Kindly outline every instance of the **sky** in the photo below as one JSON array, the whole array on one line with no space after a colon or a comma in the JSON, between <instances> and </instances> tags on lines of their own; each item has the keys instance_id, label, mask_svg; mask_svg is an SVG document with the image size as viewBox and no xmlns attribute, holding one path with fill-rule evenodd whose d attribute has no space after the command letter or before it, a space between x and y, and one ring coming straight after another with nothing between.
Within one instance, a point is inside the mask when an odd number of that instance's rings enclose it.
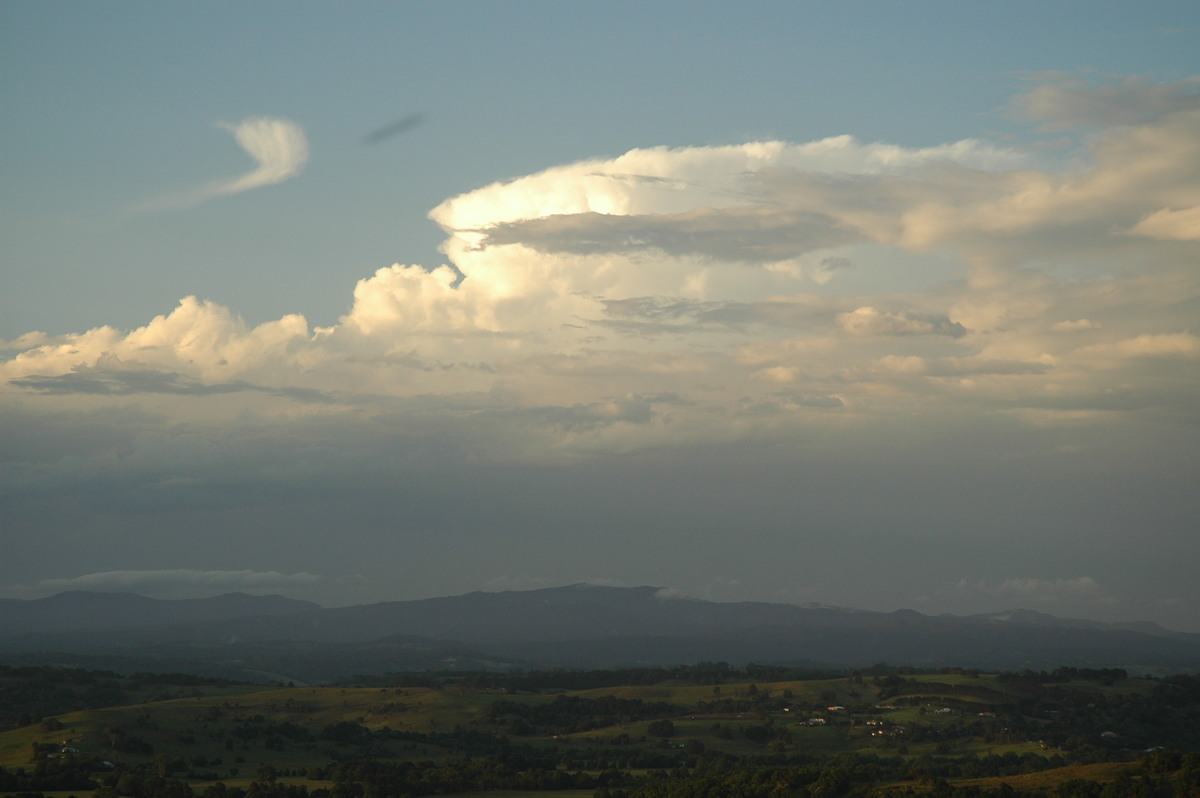
<instances>
[{"instance_id":1,"label":"sky","mask_svg":"<svg viewBox=\"0 0 1200 798\"><path fill-rule=\"evenodd\" d=\"M34 598L65 590L126 590L163 598L274 592L331 606L568 584L657 585L683 596L962 614L1023 608L1103 621L1153 620L1169 628L1200 633L1200 19L1195 2L710 2L66 3L0 3L0 597Z\"/></svg>"}]
</instances>

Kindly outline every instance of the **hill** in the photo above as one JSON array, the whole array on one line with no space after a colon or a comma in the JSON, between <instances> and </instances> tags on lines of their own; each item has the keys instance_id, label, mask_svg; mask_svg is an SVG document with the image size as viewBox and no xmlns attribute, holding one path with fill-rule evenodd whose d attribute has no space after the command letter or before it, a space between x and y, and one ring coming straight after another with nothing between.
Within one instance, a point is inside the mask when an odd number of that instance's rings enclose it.
<instances>
[{"instance_id":1,"label":"hill","mask_svg":"<svg viewBox=\"0 0 1200 798\"><path fill-rule=\"evenodd\" d=\"M654 671L396 674L373 685L280 688L232 684L175 674L128 677L86 671L0 668L2 695L46 696L46 685L69 686L81 700L104 692L114 702L39 718L27 708L0 731L0 793L110 785L113 795L147 798L243 788L262 796L286 785L292 798L516 790L525 795L572 788L587 796L604 787L634 796L724 794L895 794L897 788L952 796L952 787L1037 791L1079 781L1152 784L1154 779L1200 788L1200 680L1187 676L1131 679L1119 671L1061 668L1050 672L989 674L953 667L930 673L883 667L847 676L757 667L743 670L711 664Z\"/></svg>"},{"instance_id":2,"label":"hill","mask_svg":"<svg viewBox=\"0 0 1200 798\"><path fill-rule=\"evenodd\" d=\"M327 609L278 597L227 596L193 601L158 601L130 595L66 594L28 602L9 600L0 606L0 658L13 663L53 661L118 670L184 670L227 677L317 683L380 670L652 667L707 661L776 663L862 667L880 661L923 667L956 665L986 669L1052 668L1064 663L1091 668L1122 668L1142 674L1200 670L1200 635L1175 633L1150 625L1122 626L1062 619L1025 611L977 617L929 616L909 610L888 613L755 602L722 603L678 598L656 587L624 588L576 585L541 590L488 593Z\"/></svg>"}]
</instances>

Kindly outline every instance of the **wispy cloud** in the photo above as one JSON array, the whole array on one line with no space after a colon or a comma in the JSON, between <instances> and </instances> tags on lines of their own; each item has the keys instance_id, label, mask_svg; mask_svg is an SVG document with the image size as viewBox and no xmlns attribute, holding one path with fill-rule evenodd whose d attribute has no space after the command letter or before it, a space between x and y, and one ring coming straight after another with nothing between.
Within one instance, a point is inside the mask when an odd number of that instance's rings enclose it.
<instances>
[{"instance_id":1,"label":"wispy cloud","mask_svg":"<svg viewBox=\"0 0 1200 798\"><path fill-rule=\"evenodd\" d=\"M233 133L238 143L258 164L256 169L240 177L214 184L211 189L214 195L234 194L284 181L300 173L309 158L308 142L302 129L294 122L284 119L264 117L247 118L237 125L220 125Z\"/></svg>"},{"instance_id":2,"label":"wispy cloud","mask_svg":"<svg viewBox=\"0 0 1200 798\"><path fill-rule=\"evenodd\" d=\"M151 212L190 207L218 197L231 195L279 183L300 174L309 159L309 145L303 129L292 120L270 117L249 117L237 124L221 123L219 127L231 131L239 145L257 164L256 168L240 176L215 181L183 193L163 196L135 208L133 212Z\"/></svg>"},{"instance_id":3,"label":"wispy cloud","mask_svg":"<svg viewBox=\"0 0 1200 798\"><path fill-rule=\"evenodd\" d=\"M299 588L308 588L325 581L325 577L309 573L286 574L275 571L236 570L218 571L187 569L164 569L160 570L119 570L85 574L77 577L41 580L27 584L0 587L0 594L8 597L31 598L72 590L103 592L134 592L153 597L170 598L185 598L200 597L227 592L271 593Z\"/></svg>"},{"instance_id":4,"label":"wispy cloud","mask_svg":"<svg viewBox=\"0 0 1200 798\"><path fill-rule=\"evenodd\" d=\"M1010 111L1018 117L1041 123L1046 131L1068 130L1080 126L1107 127L1115 124L1130 125L1155 120L1168 113L1200 109L1200 75L1173 82L1153 83L1141 76L1129 76L1116 80L1089 82L1086 77L1071 73L1034 73L1028 77L1036 84L1028 92L1018 95L1010 104Z\"/></svg>"}]
</instances>

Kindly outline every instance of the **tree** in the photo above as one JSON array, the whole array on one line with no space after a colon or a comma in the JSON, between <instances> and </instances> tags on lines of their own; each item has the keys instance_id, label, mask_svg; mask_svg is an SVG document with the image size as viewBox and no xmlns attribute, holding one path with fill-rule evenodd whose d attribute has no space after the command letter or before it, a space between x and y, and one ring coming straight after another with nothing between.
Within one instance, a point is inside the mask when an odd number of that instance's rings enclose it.
<instances>
[{"instance_id":1,"label":"tree","mask_svg":"<svg viewBox=\"0 0 1200 798\"><path fill-rule=\"evenodd\" d=\"M668 738L673 736L675 730L672 722L668 719L659 719L649 723L647 727L647 733L652 736L663 738Z\"/></svg>"}]
</instances>

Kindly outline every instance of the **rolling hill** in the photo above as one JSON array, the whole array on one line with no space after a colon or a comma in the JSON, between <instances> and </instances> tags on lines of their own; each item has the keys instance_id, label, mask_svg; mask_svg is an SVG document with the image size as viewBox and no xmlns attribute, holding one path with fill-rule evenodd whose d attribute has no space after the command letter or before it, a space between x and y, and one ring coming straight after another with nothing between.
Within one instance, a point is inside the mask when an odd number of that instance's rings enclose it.
<instances>
[{"instance_id":1,"label":"rolling hill","mask_svg":"<svg viewBox=\"0 0 1200 798\"><path fill-rule=\"evenodd\" d=\"M1152 624L1117 625L1059 618L1023 610L984 616L928 616L907 609L889 613L756 602L722 603L676 597L658 588L576 585L538 590L485 593L328 609L280 597L233 594L203 600L167 601L126 594L67 593L36 600L0 602L0 660L29 663L53 654L57 661L122 670L175 670L320 682L362 673L436 668L497 670L536 667L609 668L711 661L860 666L881 662L929 667L952 665L990 669L1052 668L1061 665L1126 668L1132 672L1180 672L1200 669L1200 635L1170 632Z\"/></svg>"}]
</instances>

